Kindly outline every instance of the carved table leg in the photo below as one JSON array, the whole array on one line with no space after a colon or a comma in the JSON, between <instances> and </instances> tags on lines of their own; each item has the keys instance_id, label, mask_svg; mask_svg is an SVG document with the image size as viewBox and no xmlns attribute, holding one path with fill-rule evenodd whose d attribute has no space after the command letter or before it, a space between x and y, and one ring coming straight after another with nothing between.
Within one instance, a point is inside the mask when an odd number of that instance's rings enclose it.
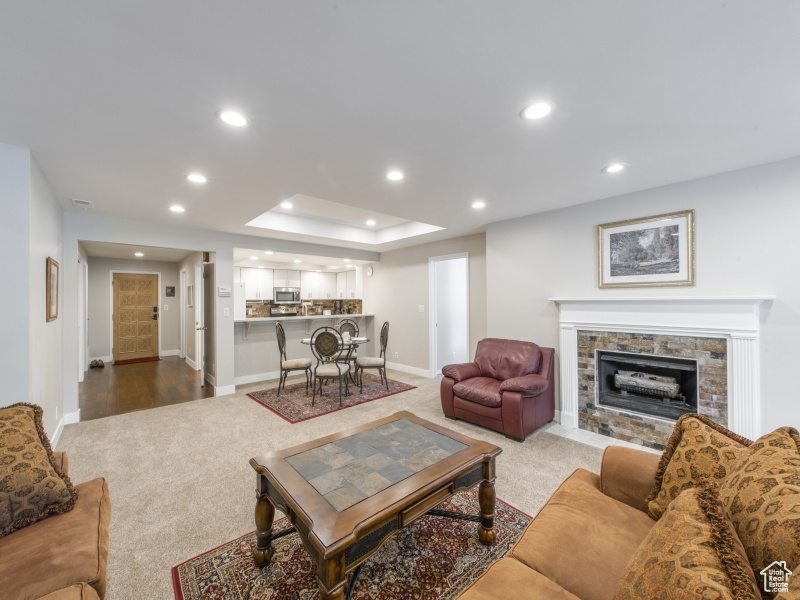
<instances>
[{"instance_id":1,"label":"carved table leg","mask_svg":"<svg viewBox=\"0 0 800 600\"><path fill-rule=\"evenodd\" d=\"M342 553L328 559L320 559L318 566L317 579L320 591L320 596L321 600L345 600L347 591L347 576L345 572L344 554Z\"/></svg>"},{"instance_id":2,"label":"carved table leg","mask_svg":"<svg viewBox=\"0 0 800 600\"><path fill-rule=\"evenodd\" d=\"M257 494L257 500L255 510L255 515L257 546L253 553L254 562L260 568L267 566L270 562L274 554L274 550L272 546L272 530L275 510L266 493L262 494Z\"/></svg>"},{"instance_id":3,"label":"carved table leg","mask_svg":"<svg viewBox=\"0 0 800 600\"><path fill-rule=\"evenodd\" d=\"M490 545L494 543L496 538L496 532L494 528L494 524L495 502L496 498L494 480L494 459L489 462L484 464L484 480L480 482L479 493L479 501L481 516L481 523L478 528L478 533L480 542L485 545Z\"/></svg>"}]
</instances>

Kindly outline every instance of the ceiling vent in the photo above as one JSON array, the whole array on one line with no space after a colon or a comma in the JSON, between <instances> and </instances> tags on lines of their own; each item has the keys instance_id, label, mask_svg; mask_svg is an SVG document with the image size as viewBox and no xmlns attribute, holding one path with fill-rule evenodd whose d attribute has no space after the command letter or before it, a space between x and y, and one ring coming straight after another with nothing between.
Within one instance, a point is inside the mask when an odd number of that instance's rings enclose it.
<instances>
[{"instance_id":1,"label":"ceiling vent","mask_svg":"<svg viewBox=\"0 0 800 600\"><path fill-rule=\"evenodd\" d=\"M73 205L78 208L82 208L85 210L92 208L93 204L91 201L78 199L73 198L72 201Z\"/></svg>"}]
</instances>

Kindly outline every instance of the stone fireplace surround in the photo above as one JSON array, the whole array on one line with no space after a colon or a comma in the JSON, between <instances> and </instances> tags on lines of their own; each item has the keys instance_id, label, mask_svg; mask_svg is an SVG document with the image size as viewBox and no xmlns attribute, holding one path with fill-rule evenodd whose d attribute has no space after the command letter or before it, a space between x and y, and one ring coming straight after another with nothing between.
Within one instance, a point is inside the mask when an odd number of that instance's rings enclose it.
<instances>
[{"instance_id":1,"label":"stone fireplace surround","mask_svg":"<svg viewBox=\"0 0 800 600\"><path fill-rule=\"evenodd\" d=\"M711 413L732 431L754 440L761 435L760 364L759 350L760 304L774 300L774 296L720 297L684 297L566 299L551 298L559 307L560 346L559 351L561 392L560 423L567 428L579 428L581 411L579 365L586 357L579 357L579 330L586 338L610 333L642 335L639 339L649 343L654 336L684 338L684 342L697 346L697 342L689 342L686 338L701 339L701 346L726 342L727 403L724 412L718 404ZM584 428L590 429L584 406ZM613 435L611 429L598 429L602 433ZM661 443L650 441L649 446L658 447ZM714 348L717 357L721 348ZM623 335L627 340L634 337ZM660 437L665 428L661 426Z\"/></svg>"}]
</instances>

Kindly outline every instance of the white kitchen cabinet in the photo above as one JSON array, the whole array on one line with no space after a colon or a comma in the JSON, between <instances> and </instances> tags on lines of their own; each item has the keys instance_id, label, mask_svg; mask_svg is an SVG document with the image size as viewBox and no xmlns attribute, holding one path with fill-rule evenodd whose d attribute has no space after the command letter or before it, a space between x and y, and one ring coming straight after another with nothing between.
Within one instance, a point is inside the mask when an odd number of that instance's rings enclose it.
<instances>
[{"instance_id":1,"label":"white kitchen cabinet","mask_svg":"<svg viewBox=\"0 0 800 600\"><path fill-rule=\"evenodd\" d=\"M346 274L347 298L351 299L356 298L361 296L357 293L356 278L356 274L355 270L348 270Z\"/></svg>"},{"instance_id":2,"label":"white kitchen cabinet","mask_svg":"<svg viewBox=\"0 0 800 600\"><path fill-rule=\"evenodd\" d=\"M346 272L337 272L336 275L336 299L343 299L347 297L347 285Z\"/></svg>"},{"instance_id":3,"label":"white kitchen cabinet","mask_svg":"<svg viewBox=\"0 0 800 600\"><path fill-rule=\"evenodd\" d=\"M318 298L324 300L337 298L337 284L336 273L319 273L319 287L318 285L319 293Z\"/></svg>"},{"instance_id":4,"label":"white kitchen cabinet","mask_svg":"<svg viewBox=\"0 0 800 600\"><path fill-rule=\"evenodd\" d=\"M265 269L241 267L241 282L245 284L245 295L247 300L271 300L273 296L272 292L273 284L273 271L270 269Z\"/></svg>"},{"instance_id":5,"label":"white kitchen cabinet","mask_svg":"<svg viewBox=\"0 0 800 600\"><path fill-rule=\"evenodd\" d=\"M301 300L307 300L315 299L319 298L319 273L311 271L301 271L300 285L301 293Z\"/></svg>"},{"instance_id":6,"label":"white kitchen cabinet","mask_svg":"<svg viewBox=\"0 0 800 600\"><path fill-rule=\"evenodd\" d=\"M274 287L292 287L301 288L301 272L298 270L292 270L274 269Z\"/></svg>"}]
</instances>

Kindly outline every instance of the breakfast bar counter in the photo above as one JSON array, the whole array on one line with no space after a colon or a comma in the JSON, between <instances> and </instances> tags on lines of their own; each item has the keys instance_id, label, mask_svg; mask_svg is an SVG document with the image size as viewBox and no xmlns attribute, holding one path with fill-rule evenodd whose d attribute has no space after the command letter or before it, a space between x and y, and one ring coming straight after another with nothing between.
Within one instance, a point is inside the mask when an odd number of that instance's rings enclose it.
<instances>
[{"instance_id":1,"label":"breakfast bar counter","mask_svg":"<svg viewBox=\"0 0 800 600\"><path fill-rule=\"evenodd\" d=\"M311 333L312 322L319 320L328 320L333 321L333 326L337 326L338 322L344 319L351 319L358 320L366 318L371 318L375 315L369 314L334 314L329 315L287 316L254 317L241 319L235 319L234 324L243 324L243 339L247 339L250 332L250 328L251 324L264 323L284 322L291 321L306 322L306 333ZM314 328L324 325L317 323L313 325Z\"/></svg>"}]
</instances>

